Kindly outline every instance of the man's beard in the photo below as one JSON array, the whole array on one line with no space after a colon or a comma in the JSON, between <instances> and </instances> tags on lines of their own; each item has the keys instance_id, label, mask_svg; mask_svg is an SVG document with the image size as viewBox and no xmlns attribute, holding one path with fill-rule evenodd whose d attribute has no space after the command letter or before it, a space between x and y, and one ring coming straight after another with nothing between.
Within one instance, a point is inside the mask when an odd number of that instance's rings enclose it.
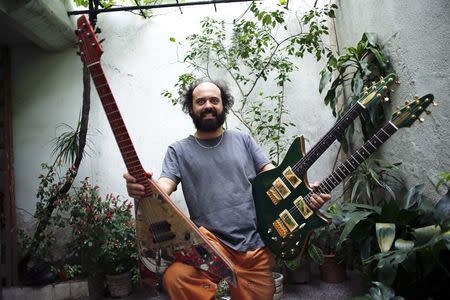
<instances>
[{"instance_id":1,"label":"man's beard","mask_svg":"<svg viewBox=\"0 0 450 300\"><path fill-rule=\"evenodd\" d=\"M208 132L211 132L216 130L222 126L225 121L226 117L226 115L224 111L223 111L219 114L218 115L216 110L212 108L209 108L202 111L199 116L193 113L190 114L190 115L197 130ZM212 119L204 119L204 115L205 116L210 113L216 118Z\"/></svg>"}]
</instances>

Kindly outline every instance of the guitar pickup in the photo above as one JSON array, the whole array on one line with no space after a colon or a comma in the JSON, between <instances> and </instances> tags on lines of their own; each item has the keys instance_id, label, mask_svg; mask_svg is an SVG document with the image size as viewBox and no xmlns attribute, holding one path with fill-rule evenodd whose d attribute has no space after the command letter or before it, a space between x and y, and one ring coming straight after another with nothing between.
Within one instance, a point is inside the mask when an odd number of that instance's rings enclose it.
<instances>
[{"instance_id":1,"label":"guitar pickup","mask_svg":"<svg viewBox=\"0 0 450 300\"><path fill-rule=\"evenodd\" d=\"M273 185L282 197L283 199L287 198L290 194L291 193L289 189L286 185L282 180L281 178L277 178L273 183Z\"/></svg>"},{"instance_id":2,"label":"guitar pickup","mask_svg":"<svg viewBox=\"0 0 450 300\"><path fill-rule=\"evenodd\" d=\"M291 232L298 228L299 226L295 219L292 216L289 212L289 211L285 209L285 210L280 213L280 218L289 231Z\"/></svg>"},{"instance_id":3,"label":"guitar pickup","mask_svg":"<svg viewBox=\"0 0 450 300\"><path fill-rule=\"evenodd\" d=\"M275 206L276 205L282 200L282 199L281 195L278 192L274 187L271 187L266 193L269 197Z\"/></svg>"},{"instance_id":4,"label":"guitar pickup","mask_svg":"<svg viewBox=\"0 0 450 300\"><path fill-rule=\"evenodd\" d=\"M306 204L303 197L301 196L299 196L293 203L305 219L309 218L313 213L313 212L310 207Z\"/></svg>"},{"instance_id":5,"label":"guitar pickup","mask_svg":"<svg viewBox=\"0 0 450 300\"><path fill-rule=\"evenodd\" d=\"M282 238L284 238L286 237L288 233L288 229L286 227L280 219L277 219L273 224L274 227L278 233Z\"/></svg>"},{"instance_id":6,"label":"guitar pickup","mask_svg":"<svg viewBox=\"0 0 450 300\"><path fill-rule=\"evenodd\" d=\"M290 166L283 171L284 178L285 177L291 185L295 188L299 185L302 181L295 173L291 168Z\"/></svg>"}]
</instances>

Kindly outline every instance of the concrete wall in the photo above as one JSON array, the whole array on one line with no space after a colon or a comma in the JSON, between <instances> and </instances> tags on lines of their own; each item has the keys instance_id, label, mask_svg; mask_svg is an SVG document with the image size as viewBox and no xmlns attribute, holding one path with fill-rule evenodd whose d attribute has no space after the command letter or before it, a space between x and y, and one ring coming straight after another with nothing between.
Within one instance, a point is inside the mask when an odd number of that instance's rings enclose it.
<instances>
[{"instance_id":1,"label":"concrete wall","mask_svg":"<svg viewBox=\"0 0 450 300\"><path fill-rule=\"evenodd\" d=\"M409 186L425 182L427 194L436 200L441 197L436 194L432 182L436 182L436 174L450 171L450 142L449 138L450 129L449 122L450 108L449 104L450 90L450 61L448 46L450 42L450 2L446 0L428 1L410 0L412 1L370 0L361 1L355 0L337 0L338 7L336 25L337 36L340 49L355 45L364 32L375 32L390 53L393 65L398 74L401 83L394 95L389 113L398 105L403 105L406 98L410 99L415 95L421 96L427 93L433 93L439 106L431 107L432 115L424 115L425 123L416 122L411 128L399 130L383 147L381 153L384 158L392 162L402 162L401 169L405 175L405 181Z\"/></svg>"},{"instance_id":2,"label":"concrete wall","mask_svg":"<svg viewBox=\"0 0 450 300\"><path fill-rule=\"evenodd\" d=\"M183 15L178 9L156 10L156 16L146 20L130 13L99 14L98 24L102 31L101 38L107 38L102 45L105 51L102 60L103 67L143 166L157 175L160 173L162 159L169 144L194 132L194 128L189 117L182 113L179 106L174 107L160 95L163 90L171 88L185 67L177 62L177 47L168 40L173 36L179 41L189 34L200 31L200 19L206 16L231 20L242 14L248 4L236 4L218 5L218 13L214 12L214 6L197 6L183 9ZM76 49L70 49L56 53L50 53L31 47L17 47L12 49L13 83L12 91L16 186L16 197L19 221L27 217L23 210L33 213L36 200L35 195L37 188L41 162L49 162L52 145L51 140L61 132L55 129L61 122L75 126L80 113L82 97L82 79L80 58L75 55ZM89 156L83 160L78 180L86 176L91 177L91 181L101 187L101 192L119 194L126 197L126 191L122 177L125 168L95 91L93 90L88 139L92 150L88 151ZM321 97L318 93L318 75L323 63L317 63L314 58L309 57L302 61L300 71L296 73L287 89L288 108L291 112L291 120L299 126L289 134L305 134L310 140L308 146L312 146L334 123L331 113L324 105ZM318 161L309 174L310 179L321 180L329 173L336 154L336 144ZM311 7L301 1L290 1L291 8L302 6L303 11ZM180 188L173 197L180 206L185 207ZM229 127L236 127L238 122L230 117ZM181 58L184 49L178 49Z\"/></svg>"}]
</instances>

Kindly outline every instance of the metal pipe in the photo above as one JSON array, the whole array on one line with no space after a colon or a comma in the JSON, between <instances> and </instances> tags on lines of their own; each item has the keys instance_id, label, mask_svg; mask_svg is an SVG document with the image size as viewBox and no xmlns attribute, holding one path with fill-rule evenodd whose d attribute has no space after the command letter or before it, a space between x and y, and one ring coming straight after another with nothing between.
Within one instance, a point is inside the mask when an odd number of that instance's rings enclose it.
<instances>
[{"instance_id":1,"label":"metal pipe","mask_svg":"<svg viewBox=\"0 0 450 300\"><path fill-rule=\"evenodd\" d=\"M225 3L242 2L249 2L254 0L209 0L205 1L198 1L182 3L157 4L153 5L130 6L118 7L114 7L105 9L85 10L72 11L68 11L68 15L76 15L93 13L96 14L107 12L130 11L144 9L164 8L175 7L190 6L194 5L217 4Z\"/></svg>"}]
</instances>

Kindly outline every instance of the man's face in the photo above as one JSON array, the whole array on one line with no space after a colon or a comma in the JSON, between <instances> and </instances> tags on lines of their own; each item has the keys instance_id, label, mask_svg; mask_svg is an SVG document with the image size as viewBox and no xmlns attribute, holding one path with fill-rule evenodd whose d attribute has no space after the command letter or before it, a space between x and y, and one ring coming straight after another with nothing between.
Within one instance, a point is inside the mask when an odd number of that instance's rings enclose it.
<instances>
[{"instance_id":1,"label":"man's face","mask_svg":"<svg viewBox=\"0 0 450 300\"><path fill-rule=\"evenodd\" d=\"M220 89L214 84L209 82L205 82L198 85L193 91L193 100L191 117L197 130L210 132L216 130L223 125L225 119L225 115L222 102Z\"/></svg>"}]
</instances>

